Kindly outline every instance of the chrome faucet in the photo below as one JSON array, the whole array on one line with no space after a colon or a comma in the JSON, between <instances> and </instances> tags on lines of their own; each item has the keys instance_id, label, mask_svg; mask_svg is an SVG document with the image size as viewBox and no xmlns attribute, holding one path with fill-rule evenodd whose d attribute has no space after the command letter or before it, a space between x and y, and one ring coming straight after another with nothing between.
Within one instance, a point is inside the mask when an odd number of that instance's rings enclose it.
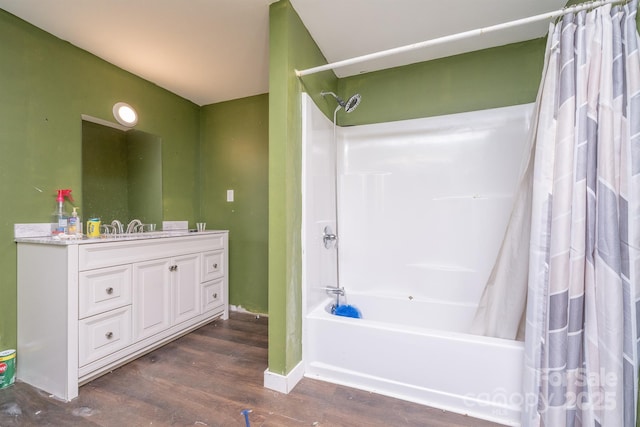
<instances>
[{"instance_id":1,"label":"chrome faucet","mask_svg":"<svg viewBox=\"0 0 640 427\"><path fill-rule=\"evenodd\" d=\"M126 231L127 234L133 233L139 231L141 231L142 223L139 219L133 219L128 225Z\"/></svg>"},{"instance_id":2,"label":"chrome faucet","mask_svg":"<svg viewBox=\"0 0 640 427\"><path fill-rule=\"evenodd\" d=\"M331 313L332 311L332 314L336 307L340 306L340 300L341 296L346 298L346 294L344 288L345 287L341 287L338 286L334 287L325 287L324 289L328 296L329 295L334 295L335 297L335 303L332 304L331 309Z\"/></svg>"},{"instance_id":3,"label":"chrome faucet","mask_svg":"<svg viewBox=\"0 0 640 427\"><path fill-rule=\"evenodd\" d=\"M116 219L117 220L113 220L111 224L114 229L114 233L117 234L122 234L124 230L123 231L123 226L121 222L120 221Z\"/></svg>"}]
</instances>

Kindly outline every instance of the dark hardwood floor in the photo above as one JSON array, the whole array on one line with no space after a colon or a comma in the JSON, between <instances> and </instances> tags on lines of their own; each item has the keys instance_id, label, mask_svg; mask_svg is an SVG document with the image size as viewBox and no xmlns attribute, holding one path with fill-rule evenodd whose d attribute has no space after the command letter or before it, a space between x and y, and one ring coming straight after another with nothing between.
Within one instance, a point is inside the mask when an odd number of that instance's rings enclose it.
<instances>
[{"instance_id":1,"label":"dark hardwood floor","mask_svg":"<svg viewBox=\"0 0 640 427\"><path fill-rule=\"evenodd\" d=\"M245 426L243 409L250 409L249 419L252 426L372 426L461 426L488 427L496 424L350 388L304 378L288 396L263 387L263 373L267 366L267 318L233 312L228 321L218 320L81 387L78 399L68 403L62 402L37 389L20 382L0 391L0 426Z\"/></svg>"}]
</instances>

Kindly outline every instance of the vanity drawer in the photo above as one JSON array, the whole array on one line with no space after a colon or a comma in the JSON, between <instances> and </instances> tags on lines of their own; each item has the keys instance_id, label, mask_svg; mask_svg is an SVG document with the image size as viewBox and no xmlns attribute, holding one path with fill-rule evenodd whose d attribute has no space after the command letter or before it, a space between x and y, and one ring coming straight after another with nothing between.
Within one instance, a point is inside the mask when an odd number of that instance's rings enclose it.
<instances>
[{"instance_id":1,"label":"vanity drawer","mask_svg":"<svg viewBox=\"0 0 640 427\"><path fill-rule=\"evenodd\" d=\"M223 279L221 279L205 283L202 286L202 295L201 299L202 303L202 311L205 312L218 308L224 304L223 291Z\"/></svg>"},{"instance_id":2,"label":"vanity drawer","mask_svg":"<svg viewBox=\"0 0 640 427\"><path fill-rule=\"evenodd\" d=\"M79 273L79 318L81 319L127 305L131 304L132 286L132 270L131 265L120 266L88 271Z\"/></svg>"},{"instance_id":3,"label":"vanity drawer","mask_svg":"<svg viewBox=\"0 0 640 427\"><path fill-rule=\"evenodd\" d=\"M201 265L202 267L201 282L205 282L225 275L224 266L225 257L224 254L224 250L216 251L207 252L202 254L202 261Z\"/></svg>"},{"instance_id":4,"label":"vanity drawer","mask_svg":"<svg viewBox=\"0 0 640 427\"><path fill-rule=\"evenodd\" d=\"M79 321L79 366L82 366L106 356L131 344L132 344L132 315L130 306L120 308Z\"/></svg>"},{"instance_id":5,"label":"vanity drawer","mask_svg":"<svg viewBox=\"0 0 640 427\"><path fill-rule=\"evenodd\" d=\"M227 239L226 234L191 233L189 236L177 237L123 240L114 239L110 240L96 239L96 243L79 245L78 256L79 270L82 271L146 261L162 258L195 253L202 253L206 251L224 250Z\"/></svg>"}]
</instances>

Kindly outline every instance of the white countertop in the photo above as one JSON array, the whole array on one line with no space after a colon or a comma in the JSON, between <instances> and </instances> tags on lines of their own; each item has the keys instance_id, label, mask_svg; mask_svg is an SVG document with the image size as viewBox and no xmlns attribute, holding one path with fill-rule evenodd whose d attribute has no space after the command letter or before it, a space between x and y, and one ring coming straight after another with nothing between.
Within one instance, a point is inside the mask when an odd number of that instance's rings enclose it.
<instances>
[{"instance_id":1,"label":"white countertop","mask_svg":"<svg viewBox=\"0 0 640 427\"><path fill-rule=\"evenodd\" d=\"M66 245L95 244L122 241L169 238L227 233L229 230L208 230L200 232L193 230L185 230L175 230L135 233L115 235L104 235L98 238L71 238L65 239L55 238L51 236L25 237L18 237L13 240L18 243L46 244L49 245Z\"/></svg>"}]
</instances>

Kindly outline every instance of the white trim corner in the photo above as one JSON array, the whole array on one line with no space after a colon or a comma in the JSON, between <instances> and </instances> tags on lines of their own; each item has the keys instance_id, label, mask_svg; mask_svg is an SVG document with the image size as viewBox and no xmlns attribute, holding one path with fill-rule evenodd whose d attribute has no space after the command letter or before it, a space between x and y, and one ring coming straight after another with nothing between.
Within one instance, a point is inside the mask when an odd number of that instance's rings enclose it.
<instances>
[{"instance_id":1,"label":"white trim corner","mask_svg":"<svg viewBox=\"0 0 640 427\"><path fill-rule=\"evenodd\" d=\"M273 390L286 394L290 393L298 383L304 376L304 363L301 361L286 375L277 374L272 372L267 368L264 373L264 387Z\"/></svg>"}]
</instances>

